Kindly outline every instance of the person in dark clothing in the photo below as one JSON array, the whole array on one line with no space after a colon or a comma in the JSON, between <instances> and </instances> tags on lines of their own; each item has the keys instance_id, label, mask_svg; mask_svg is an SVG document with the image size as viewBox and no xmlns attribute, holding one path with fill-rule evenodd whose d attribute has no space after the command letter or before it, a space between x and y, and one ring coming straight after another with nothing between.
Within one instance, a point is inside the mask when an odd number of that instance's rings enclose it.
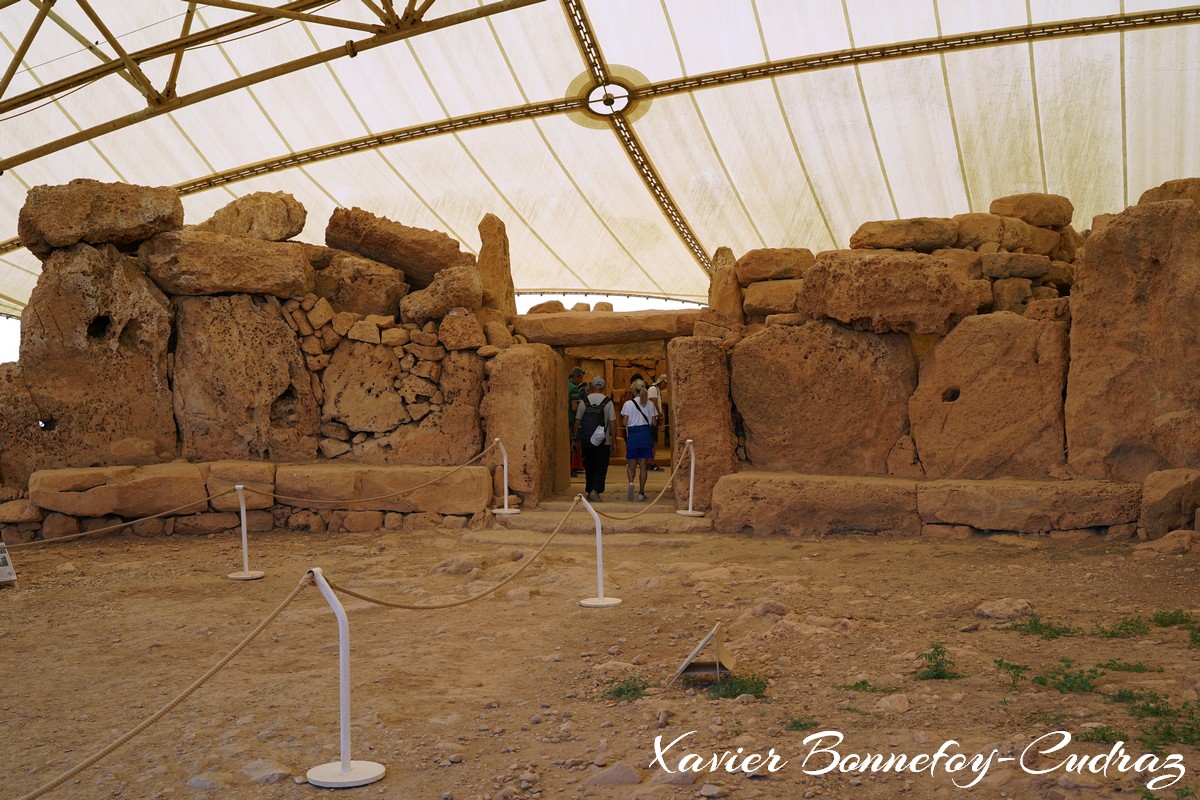
<instances>
[{"instance_id":1,"label":"person in dark clothing","mask_svg":"<svg viewBox=\"0 0 1200 800\"><path fill-rule=\"evenodd\" d=\"M573 438L578 437L582 451L585 476L585 488L587 499L594 502L602 500L609 463L614 432L616 414L611 398L604 394L605 380L601 377L594 377L590 383L590 391L581 401L577 410L573 431Z\"/></svg>"},{"instance_id":2,"label":"person in dark clothing","mask_svg":"<svg viewBox=\"0 0 1200 800\"><path fill-rule=\"evenodd\" d=\"M568 399L569 403L568 416L568 430L572 429L578 407L585 392L584 370L577 366L570 371L568 379ZM571 477L576 477L579 471L583 470L582 453L579 441L574 435L569 437L571 458L570 471Z\"/></svg>"}]
</instances>

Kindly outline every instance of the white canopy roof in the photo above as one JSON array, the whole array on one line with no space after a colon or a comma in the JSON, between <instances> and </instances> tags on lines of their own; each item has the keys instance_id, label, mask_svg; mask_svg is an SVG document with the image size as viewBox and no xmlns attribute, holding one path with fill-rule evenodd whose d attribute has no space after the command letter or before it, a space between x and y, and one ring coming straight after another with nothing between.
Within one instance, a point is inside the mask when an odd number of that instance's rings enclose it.
<instances>
[{"instance_id":1,"label":"white canopy roof","mask_svg":"<svg viewBox=\"0 0 1200 800\"><path fill-rule=\"evenodd\" d=\"M319 243L332 208L356 206L411 225L446 231L475 252L478 220L489 211L506 221L518 291L593 292L704 299L715 248L842 247L863 220L985 211L994 196L1049 191L1072 198L1079 230L1097 213L1118 211L1164 180L1200 174L1200 146L1192 129L1200 115L1200 7L1142 0L417 0L307 0L272 8L227 0L199 4L178 0L0 0L0 67L8 67L0 101L0 313L18 314L36 280L40 262L14 242L17 215L29 187L83 177L180 188L188 222L199 222L238 195L264 190L292 192L310 211L302 239Z\"/></svg>"}]
</instances>

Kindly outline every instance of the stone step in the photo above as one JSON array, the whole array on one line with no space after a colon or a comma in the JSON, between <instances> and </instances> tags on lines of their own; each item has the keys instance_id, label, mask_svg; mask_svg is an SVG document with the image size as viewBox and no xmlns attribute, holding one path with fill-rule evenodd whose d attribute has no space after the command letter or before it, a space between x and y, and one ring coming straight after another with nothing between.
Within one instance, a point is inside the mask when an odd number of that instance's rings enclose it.
<instances>
[{"instance_id":1,"label":"stone step","mask_svg":"<svg viewBox=\"0 0 1200 800\"><path fill-rule=\"evenodd\" d=\"M630 502L625 499L626 495L624 488L619 492L608 492L603 500L595 505L598 511L617 514L632 514L643 509L654 500L655 495L647 493L647 500ZM542 501L535 511L542 511L562 513L568 510L574 501L575 495L550 498ZM649 513L674 513L675 507L675 499L672 491L668 491L654 505L654 510ZM581 502L578 507L583 508Z\"/></svg>"},{"instance_id":2,"label":"stone step","mask_svg":"<svg viewBox=\"0 0 1200 800\"><path fill-rule=\"evenodd\" d=\"M640 533L659 533L670 534L711 532L713 520L703 517L687 517L676 514L670 505L661 510L655 509L631 519L610 519L600 516L603 534ZM560 509L546 511L544 502L538 511L524 510L515 515L494 517L496 529L501 529L550 533L559 525L567 511L570 501L565 501ZM561 534L594 536L595 526L593 519L582 506L570 514L561 530ZM647 507L644 503L628 503L623 501L618 503L600 503L597 511L624 516L630 516Z\"/></svg>"}]
</instances>

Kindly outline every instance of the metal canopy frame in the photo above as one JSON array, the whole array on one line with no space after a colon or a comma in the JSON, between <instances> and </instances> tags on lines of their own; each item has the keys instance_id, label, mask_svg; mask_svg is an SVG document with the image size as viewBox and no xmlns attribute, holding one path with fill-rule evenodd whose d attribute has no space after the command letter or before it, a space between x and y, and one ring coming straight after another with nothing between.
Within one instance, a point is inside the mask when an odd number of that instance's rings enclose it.
<instances>
[{"instance_id":1,"label":"metal canopy frame","mask_svg":"<svg viewBox=\"0 0 1200 800\"><path fill-rule=\"evenodd\" d=\"M539 3L544 0L501 0L425 23L424 16L435 0L410 0L398 13L391 0L359 0L379 22L368 24L315 13L331 0L299 0L276 7L232 0L189 1L179 36L133 53L125 52L86 0L62 0L78 3L119 57L111 59L52 11L56 0L27 0L39 10L0 82L0 114L33 106L115 73L145 95L148 107L0 160L0 172L130 125L267 80L435 30ZM1200 23L1200 5L1143 13L1114 15L1014 27L843 50L694 75L629 88L632 102L779 76L861 64L1005 45L1188 24ZM175 188L184 195L361 151L513 121L570 113L588 113L588 93L614 80L580 0L560 0L591 81L579 96L497 109L346 140L244 165L179 184ZM186 50L282 20L294 20L370 34L358 40L177 97L175 87ZM30 91L7 98L3 97L30 44L47 18L53 21L93 52L101 63ZM712 262L647 151L636 136L631 105L601 117L611 129L660 210L701 268L711 274ZM198 5L245 11L247 16L193 34L190 29ZM138 65L160 58L172 58L170 76L161 88L154 86ZM20 248L19 239L0 240L0 254ZM1 9L21 0L0 0Z\"/></svg>"}]
</instances>

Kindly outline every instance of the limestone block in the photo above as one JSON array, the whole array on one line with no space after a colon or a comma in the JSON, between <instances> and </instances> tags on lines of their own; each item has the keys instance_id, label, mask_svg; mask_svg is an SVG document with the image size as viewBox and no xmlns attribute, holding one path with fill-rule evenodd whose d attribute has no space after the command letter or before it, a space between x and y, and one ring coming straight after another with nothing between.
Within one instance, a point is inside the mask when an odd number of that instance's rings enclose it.
<instances>
[{"instance_id":1,"label":"limestone block","mask_svg":"<svg viewBox=\"0 0 1200 800\"><path fill-rule=\"evenodd\" d=\"M483 346L488 342L478 318L474 315L459 309L459 313L452 313L444 317L439 326L438 336L441 344L449 351L469 349L473 350Z\"/></svg>"},{"instance_id":2,"label":"limestone block","mask_svg":"<svg viewBox=\"0 0 1200 800\"><path fill-rule=\"evenodd\" d=\"M1074 262L1078 252L1084 241L1082 237L1072 226L1068 225L1053 229L1060 234L1060 241L1058 247L1050 254L1050 258L1055 261Z\"/></svg>"},{"instance_id":3,"label":"limestone block","mask_svg":"<svg viewBox=\"0 0 1200 800\"><path fill-rule=\"evenodd\" d=\"M984 531L1014 531L1033 533L1125 524L1137 519L1140 507L1141 489L1140 484L1089 480L1043 481L1008 479L994 479L983 481L955 480L930 481L918 484L917 495L918 512L923 523L965 525Z\"/></svg>"},{"instance_id":4,"label":"limestone block","mask_svg":"<svg viewBox=\"0 0 1200 800\"><path fill-rule=\"evenodd\" d=\"M911 432L927 478L976 478L1009 477L1048 478L1063 466L1065 440L1062 402L1067 370L1067 329L1062 323L1037 321L1004 312L967 318L934 346L921 364L919 383L908 404Z\"/></svg>"},{"instance_id":5,"label":"limestone block","mask_svg":"<svg viewBox=\"0 0 1200 800\"><path fill-rule=\"evenodd\" d=\"M784 279L763 281L749 284L745 287L744 294L743 311L746 316L764 316L772 314L785 314L797 312L798 306L798 298L804 286L804 279Z\"/></svg>"},{"instance_id":6,"label":"limestone block","mask_svg":"<svg viewBox=\"0 0 1200 800\"><path fill-rule=\"evenodd\" d=\"M368 532L380 530L383 526L383 513L375 510L348 511L342 521L342 529L348 532Z\"/></svg>"},{"instance_id":7,"label":"limestone block","mask_svg":"<svg viewBox=\"0 0 1200 800\"><path fill-rule=\"evenodd\" d=\"M528 505L536 505L554 492L554 471L558 441L558 424L567 405L564 384L560 387L558 358L550 347L538 344L519 344L508 348L489 361L486 367L489 390L482 400L481 409L489 441L499 437L504 444L509 456L509 489L520 494Z\"/></svg>"},{"instance_id":8,"label":"limestone block","mask_svg":"<svg viewBox=\"0 0 1200 800\"><path fill-rule=\"evenodd\" d=\"M917 218L864 222L850 238L850 248L855 249L891 249L927 252L953 246L958 238L958 225L954 220L946 218Z\"/></svg>"},{"instance_id":9,"label":"limestone block","mask_svg":"<svg viewBox=\"0 0 1200 800\"><path fill-rule=\"evenodd\" d=\"M373 344L379 344L381 341L379 327L365 318L354 323L346 333L346 337L351 340Z\"/></svg>"},{"instance_id":10,"label":"limestone block","mask_svg":"<svg viewBox=\"0 0 1200 800\"><path fill-rule=\"evenodd\" d=\"M315 303L312 309L307 311L307 317L310 325L314 330L318 330L332 321L336 313L328 299L324 297L320 297Z\"/></svg>"},{"instance_id":11,"label":"limestone block","mask_svg":"<svg viewBox=\"0 0 1200 800\"><path fill-rule=\"evenodd\" d=\"M407 420L402 398L394 389L394 383L403 376L399 361L392 349L346 339L339 345L323 375L325 398L322 410L322 420L343 422L351 431L385 432Z\"/></svg>"},{"instance_id":12,"label":"limestone block","mask_svg":"<svg viewBox=\"0 0 1200 800\"><path fill-rule=\"evenodd\" d=\"M144 463L176 455L176 435L167 370L167 351L171 333L172 314L169 302L128 257L107 246L100 251L84 244L55 252L45 264L22 317L19 375L44 433L35 454L11 454L21 473L32 467L80 464ZM20 440L35 439L19 404L16 425Z\"/></svg>"},{"instance_id":13,"label":"limestone block","mask_svg":"<svg viewBox=\"0 0 1200 800\"><path fill-rule=\"evenodd\" d=\"M138 256L144 270L164 292L171 295L258 294L291 297L305 294L314 288L314 271L298 243L272 242L183 229L160 234L145 242L138 248Z\"/></svg>"},{"instance_id":14,"label":"limestone block","mask_svg":"<svg viewBox=\"0 0 1200 800\"><path fill-rule=\"evenodd\" d=\"M801 278L814 264L814 255L810 250L803 248L764 248L749 251L737 260L735 267L736 274L739 284L744 287L756 282L795 279Z\"/></svg>"},{"instance_id":15,"label":"limestone block","mask_svg":"<svg viewBox=\"0 0 1200 800\"><path fill-rule=\"evenodd\" d=\"M1065 297L1051 299L1039 300L1030 299L1023 316L1028 319L1046 321L1053 321L1070 323L1071 319L1070 308L1070 298Z\"/></svg>"},{"instance_id":16,"label":"limestone block","mask_svg":"<svg viewBox=\"0 0 1200 800\"><path fill-rule=\"evenodd\" d=\"M743 295L740 281L736 273L736 263L729 247L722 247L717 250L713 260L713 269L708 292L708 307L718 313L723 314L738 322L739 326L742 320Z\"/></svg>"},{"instance_id":17,"label":"limestone block","mask_svg":"<svg viewBox=\"0 0 1200 800\"><path fill-rule=\"evenodd\" d=\"M43 521L44 512L27 499L17 499L0 504L0 524L15 524L31 522L35 523Z\"/></svg>"},{"instance_id":18,"label":"limestone block","mask_svg":"<svg viewBox=\"0 0 1200 800\"><path fill-rule=\"evenodd\" d=\"M1146 538L1157 539L1173 530L1191 528L1200 500L1200 469L1171 469L1152 473L1145 478L1142 489L1142 499L1138 522L1139 534Z\"/></svg>"},{"instance_id":19,"label":"limestone block","mask_svg":"<svg viewBox=\"0 0 1200 800\"><path fill-rule=\"evenodd\" d=\"M1032 289L1032 282L1026 278L1004 278L996 280L992 285L993 301L993 311L998 312L1012 312L1018 314L1023 314L1033 296Z\"/></svg>"},{"instance_id":20,"label":"limestone block","mask_svg":"<svg viewBox=\"0 0 1200 800\"><path fill-rule=\"evenodd\" d=\"M677 459L683 452L687 439L693 439L695 451L695 477L692 507L697 510L707 510L711 505L713 488L718 480L735 469L737 440L735 436L730 401L730 373L725 351L718 340L705 337L680 337L672 340L667 347L672 442L671 449L672 457ZM688 507L689 463L685 456L684 467L674 478L675 507L682 509Z\"/></svg>"},{"instance_id":21,"label":"limestone block","mask_svg":"<svg viewBox=\"0 0 1200 800\"><path fill-rule=\"evenodd\" d=\"M238 460L227 460L209 463L206 486L210 499L209 507L215 511L239 511L239 500L236 492L218 497L216 496L238 484L244 485L243 493L247 509L269 509L275 504L272 495L275 485L275 465L269 462Z\"/></svg>"},{"instance_id":22,"label":"limestone block","mask_svg":"<svg viewBox=\"0 0 1200 800\"><path fill-rule=\"evenodd\" d=\"M968 280L977 280L983 277L982 266L982 254L969 250L951 247L933 251L931 255L945 262L953 268L960 270Z\"/></svg>"},{"instance_id":23,"label":"limestone block","mask_svg":"<svg viewBox=\"0 0 1200 800\"><path fill-rule=\"evenodd\" d=\"M984 276L991 279L1016 277L1025 278L1036 278L1049 272L1051 268L1051 260L1044 256L1020 253L989 253L981 256L981 268Z\"/></svg>"},{"instance_id":24,"label":"limestone block","mask_svg":"<svg viewBox=\"0 0 1200 800\"><path fill-rule=\"evenodd\" d=\"M283 192L256 192L237 198L217 211L207 220L195 226L194 230L236 237L259 239L278 242L293 238L303 230L307 219L307 212L303 205L291 194Z\"/></svg>"},{"instance_id":25,"label":"limestone block","mask_svg":"<svg viewBox=\"0 0 1200 800\"><path fill-rule=\"evenodd\" d=\"M497 310L505 323L510 322L517 314L508 240L504 223L498 217L487 213L478 225L481 241L478 259L478 267L483 293L483 306Z\"/></svg>"},{"instance_id":26,"label":"limestone block","mask_svg":"<svg viewBox=\"0 0 1200 800\"><path fill-rule=\"evenodd\" d=\"M515 341L511 333L506 325L502 323L494 321L488 321L484 323L483 328L487 344L502 348L510 347Z\"/></svg>"},{"instance_id":27,"label":"limestone block","mask_svg":"<svg viewBox=\"0 0 1200 800\"><path fill-rule=\"evenodd\" d=\"M42 539L47 540L56 539L74 535L80 532L79 520L75 517L58 513L52 513L47 515L42 524Z\"/></svg>"},{"instance_id":28,"label":"limestone block","mask_svg":"<svg viewBox=\"0 0 1200 800\"><path fill-rule=\"evenodd\" d=\"M400 301L405 295L408 289L403 271L382 263L350 253L335 251L327 266L315 274L315 292L326 299L335 312L348 311L363 315L378 314L393 316L397 313Z\"/></svg>"},{"instance_id":29,"label":"limestone block","mask_svg":"<svg viewBox=\"0 0 1200 800\"><path fill-rule=\"evenodd\" d=\"M401 426L378 443L366 442L355 446L354 455L361 460L372 462L435 465L460 465L481 451L483 444L480 411L484 379L484 360L471 350L449 352L442 361L442 373L439 385L442 398L440 407L421 420L419 424Z\"/></svg>"},{"instance_id":30,"label":"limestone block","mask_svg":"<svg viewBox=\"0 0 1200 800\"><path fill-rule=\"evenodd\" d=\"M692 335L714 338L721 340L739 338L743 328L743 317L740 311L735 318L711 308L701 308L693 326Z\"/></svg>"},{"instance_id":31,"label":"limestone block","mask_svg":"<svg viewBox=\"0 0 1200 800\"><path fill-rule=\"evenodd\" d=\"M907 402L916 384L916 364L908 337L897 334L873 334L848 329L826 320L799 326L769 326L741 340L732 351L731 393L745 430L747 460L758 469L783 469L814 473L865 475L886 473L888 453L908 428Z\"/></svg>"},{"instance_id":32,"label":"limestone block","mask_svg":"<svg viewBox=\"0 0 1200 800\"><path fill-rule=\"evenodd\" d=\"M239 459L303 459L314 457L319 414L308 372L294 334L284 322L282 309L274 298L255 298L248 295L177 298L176 305L178 317L174 377L174 405L185 457L200 460Z\"/></svg>"},{"instance_id":33,"label":"limestone block","mask_svg":"<svg viewBox=\"0 0 1200 800\"><path fill-rule=\"evenodd\" d=\"M442 318L457 306L472 312L481 308L483 300L483 291L478 270L473 265L468 267L449 267L438 273L427 288L410 293L400 301L400 313L403 320L420 324L429 320Z\"/></svg>"},{"instance_id":34,"label":"limestone block","mask_svg":"<svg viewBox=\"0 0 1200 800\"><path fill-rule=\"evenodd\" d=\"M0 406L4 411L0 416L0 484L13 487L25 485L31 472L37 469L53 468L68 465L74 440L52 427L49 431L40 425L41 415L31 397L18 362L0 364Z\"/></svg>"},{"instance_id":35,"label":"limestone block","mask_svg":"<svg viewBox=\"0 0 1200 800\"><path fill-rule=\"evenodd\" d=\"M190 504L192 508L202 508L208 499L204 473L199 466L181 461L133 468L123 467L76 468L36 471L29 478L29 501L40 508L80 517L95 517L115 515L130 519L156 514Z\"/></svg>"},{"instance_id":36,"label":"limestone block","mask_svg":"<svg viewBox=\"0 0 1200 800\"><path fill-rule=\"evenodd\" d=\"M994 215L1016 218L1036 227L1055 228L1070 225L1074 210L1073 205L1069 199L1061 195L1037 193L1024 193L997 198L990 203L989 212Z\"/></svg>"},{"instance_id":37,"label":"limestone block","mask_svg":"<svg viewBox=\"0 0 1200 800\"><path fill-rule=\"evenodd\" d=\"M817 318L826 317L874 332L934 333L945 334L961 319L975 313L979 303L978 295L963 272L948 265L946 261L927 254L852 250L823 252L817 256L815 265L806 275L799 296L799 310Z\"/></svg>"},{"instance_id":38,"label":"limestone block","mask_svg":"<svg viewBox=\"0 0 1200 800\"><path fill-rule=\"evenodd\" d=\"M462 252L458 242L441 232L412 227L375 215L356 207L349 209L340 208L333 211L325 232L326 244L330 247L351 251L403 271L409 283L416 289L428 287L438 272L449 267L469 266L474 270L475 258L472 254Z\"/></svg>"},{"instance_id":39,"label":"limestone block","mask_svg":"<svg viewBox=\"0 0 1200 800\"><path fill-rule=\"evenodd\" d=\"M555 313L566 312L567 310L561 301L555 300L549 300L534 305L528 310L527 314L534 314Z\"/></svg>"},{"instance_id":40,"label":"limestone block","mask_svg":"<svg viewBox=\"0 0 1200 800\"><path fill-rule=\"evenodd\" d=\"M1147 190L1139 197L1138 205L1143 204L1175 200L1190 200L1200 205L1200 178L1184 178L1167 181L1159 186Z\"/></svg>"},{"instance_id":41,"label":"limestone block","mask_svg":"<svg viewBox=\"0 0 1200 800\"><path fill-rule=\"evenodd\" d=\"M240 532L240 515L232 512L209 512L176 517L172 519L173 524L172 533L176 535L190 535L205 536L228 532L236 529Z\"/></svg>"},{"instance_id":42,"label":"limestone block","mask_svg":"<svg viewBox=\"0 0 1200 800\"><path fill-rule=\"evenodd\" d=\"M514 322L515 333L525 337L528 342L560 346L615 344L671 339L677 336L691 335L692 327L699 312L691 310L651 310L632 312L614 312L583 314L570 312L519 315Z\"/></svg>"},{"instance_id":43,"label":"limestone block","mask_svg":"<svg viewBox=\"0 0 1200 800\"><path fill-rule=\"evenodd\" d=\"M713 488L712 509L715 530L727 534L753 533L763 535L783 533L797 535L816 535L883 532L920 535L921 520L917 513L918 501L917 483L907 479L876 477L844 477L783 472L748 471L722 476Z\"/></svg>"},{"instance_id":44,"label":"limestone block","mask_svg":"<svg viewBox=\"0 0 1200 800\"><path fill-rule=\"evenodd\" d=\"M168 187L149 187L119 183L103 183L95 180L81 178L64 185L37 185L30 190L18 216L18 234L23 245L44 261L54 249L66 248L79 243L94 244L109 243L124 247L138 243L160 232L177 229L183 224L184 214L181 201L176 191Z\"/></svg>"},{"instance_id":45,"label":"limestone block","mask_svg":"<svg viewBox=\"0 0 1200 800\"><path fill-rule=\"evenodd\" d=\"M1118 215L1100 232L1089 237L1081 253L1071 294L1072 331L1065 415L1069 465L1081 476L1139 481L1154 470L1200 466L1200 330L1195 323L1200 300L1200 206L1190 201L1167 201L1135 206Z\"/></svg>"},{"instance_id":46,"label":"limestone block","mask_svg":"<svg viewBox=\"0 0 1200 800\"><path fill-rule=\"evenodd\" d=\"M968 213L953 217L959 229L956 247L976 247L988 243L996 243L1001 248L1010 252L1023 252L1049 256L1059 245L1060 235L1054 231L1030 225L1017 218L979 213Z\"/></svg>"},{"instance_id":47,"label":"limestone block","mask_svg":"<svg viewBox=\"0 0 1200 800\"><path fill-rule=\"evenodd\" d=\"M491 474L487 467L471 466L455 471L450 467L415 466L408 465L378 466L339 462L335 464L300 465L279 465L276 472L277 493L296 499L280 499L280 505L354 511L370 510L375 511L424 512L443 514L470 514L485 508L491 497ZM431 481L428 486L409 491Z\"/></svg>"}]
</instances>

